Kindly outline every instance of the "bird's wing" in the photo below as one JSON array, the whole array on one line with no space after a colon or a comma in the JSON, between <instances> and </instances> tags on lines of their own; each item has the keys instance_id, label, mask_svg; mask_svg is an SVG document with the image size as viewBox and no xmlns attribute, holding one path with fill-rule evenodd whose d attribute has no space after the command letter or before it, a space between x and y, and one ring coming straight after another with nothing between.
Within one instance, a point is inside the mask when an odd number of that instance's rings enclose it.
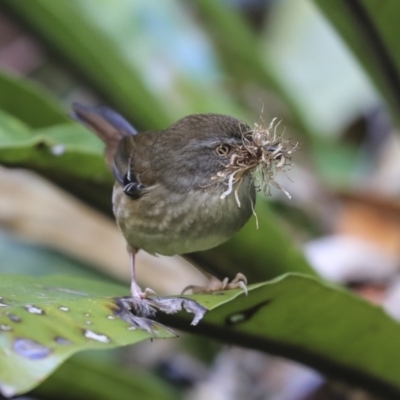
<instances>
[{"instance_id":1,"label":"bird's wing","mask_svg":"<svg viewBox=\"0 0 400 400\"><path fill-rule=\"evenodd\" d=\"M122 138L134 136L138 133L135 128L119 114L110 108L103 106L88 106L77 103L72 104L73 113L71 113L71 117L87 126L106 144L105 155L107 164L112 170L114 167L114 159L117 148Z\"/></svg>"},{"instance_id":2,"label":"bird's wing","mask_svg":"<svg viewBox=\"0 0 400 400\"><path fill-rule=\"evenodd\" d=\"M72 105L73 111L71 116L78 121L89 127L106 145L105 156L107 164L113 172L116 179L124 188L125 193L135 198L139 196L141 190L154 184L156 180L155 172L151 169L151 164L153 144L157 137L159 132L153 132L138 133L121 115L109 108L104 106L88 106L75 103Z\"/></svg>"},{"instance_id":3,"label":"bird's wing","mask_svg":"<svg viewBox=\"0 0 400 400\"><path fill-rule=\"evenodd\" d=\"M154 171L151 164L153 145L158 136L159 132L152 131L150 132L143 132L135 136L125 137L120 141L115 155L113 171L118 181L125 185L128 183L138 183L144 188L151 186L156 182L156 171Z\"/></svg>"}]
</instances>

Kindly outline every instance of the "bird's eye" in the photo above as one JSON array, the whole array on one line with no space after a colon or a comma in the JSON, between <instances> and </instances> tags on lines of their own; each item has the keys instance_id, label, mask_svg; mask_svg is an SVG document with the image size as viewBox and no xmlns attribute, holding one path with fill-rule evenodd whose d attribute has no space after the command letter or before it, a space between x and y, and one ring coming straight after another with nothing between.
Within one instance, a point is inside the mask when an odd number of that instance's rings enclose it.
<instances>
[{"instance_id":1,"label":"bird's eye","mask_svg":"<svg viewBox=\"0 0 400 400\"><path fill-rule=\"evenodd\" d=\"M225 144L223 145L219 145L215 150L216 155L221 157L228 156L230 152L230 146L229 146Z\"/></svg>"}]
</instances>

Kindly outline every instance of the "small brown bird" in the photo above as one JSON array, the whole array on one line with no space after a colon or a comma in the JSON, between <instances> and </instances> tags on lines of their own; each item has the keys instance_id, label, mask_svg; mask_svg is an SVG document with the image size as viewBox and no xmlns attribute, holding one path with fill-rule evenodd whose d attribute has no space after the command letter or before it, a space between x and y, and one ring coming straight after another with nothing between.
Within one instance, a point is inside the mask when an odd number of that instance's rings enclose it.
<instances>
[{"instance_id":1,"label":"small brown bird","mask_svg":"<svg viewBox=\"0 0 400 400\"><path fill-rule=\"evenodd\" d=\"M141 290L135 279L135 255L140 248L151 254L171 255L182 254L210 249L226 241L240 229L252 215L255 198L255 190L251 175L247 174L238 182L234 182L235 194L226 196L227 184L222 184L218 176L230 162L234 149L243 145L243 132L251 130L247 125L230 116L215 114L198 114L185 117L164 130L138 133L123 117L111 109L103 106L93 107L74 103L72 116L95 132L106 144L105 154L107 164L112 170L116 180L113 192L113 209L117 223L126 240L130 257L132 275L131 292L133 297L143 299L153 292L149 289ZM208 290L232 289L240 287L246 291L246 278L239 273L232 282L212 280Z\"/></svg>"}]
</instances>

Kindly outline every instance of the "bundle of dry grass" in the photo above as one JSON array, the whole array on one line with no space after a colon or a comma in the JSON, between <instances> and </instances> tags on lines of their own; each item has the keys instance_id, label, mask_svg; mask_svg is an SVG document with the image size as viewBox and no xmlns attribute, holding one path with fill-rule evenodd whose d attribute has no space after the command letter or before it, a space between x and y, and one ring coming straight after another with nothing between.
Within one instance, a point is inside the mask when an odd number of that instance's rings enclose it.
<instances>
[{"instance_id":1,"label":"bundle of dry grass","mask_svg":"<svg viewBox=\"0 0 400 400\"><path fill-rule=\"evenodd\" d=\"M237 192L244 177L251 172L257 191L263 191L265 195L270 195L270 185L274 186L280 189L290 198L290 194L275 181L276 174L280 171L284 172L288 170L292 167L291 158L292 154L298 147L298 143L294 144L288 140L283 138L283 133L278 135L277 130L280 124L275 117L269 125L255 123L253 129L247 130L242 133L243 140L241 145L234 149L230 158L229 164L225 165L224 170L220 171L213 179L228 185L227 189L221 196L222 200L233 192L239 207L241 206L237 195Z\"/></svg>"}]
</instances>

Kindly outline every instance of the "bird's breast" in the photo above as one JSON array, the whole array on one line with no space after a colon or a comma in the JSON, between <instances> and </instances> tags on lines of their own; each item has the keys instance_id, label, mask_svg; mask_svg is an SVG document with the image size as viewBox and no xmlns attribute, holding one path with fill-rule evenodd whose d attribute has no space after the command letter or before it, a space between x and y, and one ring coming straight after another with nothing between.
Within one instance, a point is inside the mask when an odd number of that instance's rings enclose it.
<instances>
[{"instance_id":1,"label":"bird's breast","mask_svg":"<svg viewBox=\"0 0 400 400\"><path fill-rule=\"evenodd\" d=\"M221 195L226 188L224 185L213 190L198 190L185 193L177 193L171 192L161 185L156 185L147 189L145 194L137 200L133 200L124 194L121 186L117 183L114 188L113 201L113 207L117 222L128 244L134 248L141 248L152 254L170 255L187 253L204 250L214 247L226 241L242 227L252 214L252 204L255 200L253 185L250 178L243 181L238 191L239 207L233 192L222 200Z\"/></svg>"}]
</instances>

